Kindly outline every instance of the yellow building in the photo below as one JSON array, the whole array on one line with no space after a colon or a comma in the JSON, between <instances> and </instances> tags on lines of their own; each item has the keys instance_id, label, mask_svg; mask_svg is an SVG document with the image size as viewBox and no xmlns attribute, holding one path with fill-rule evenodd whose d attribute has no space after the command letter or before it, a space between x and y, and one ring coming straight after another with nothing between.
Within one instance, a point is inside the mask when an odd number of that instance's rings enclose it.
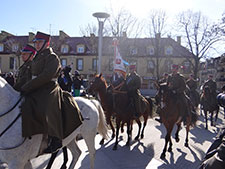
<instances>
[{"instance_id":1,"label":"yellow building","mask_svg":"<svg viewBox=\"0 0 225 169\"><path fill-rule=\"evenodd\" d=\"M122 37L118 38L119 42L118 48L123 59L130 64L135 64L137 68L137 73L143 78L143 88L153 88L151 81L161 77L165 72L170 73L171 65L174 64L178 64L183 68L180 73L187 74L191 73L193 57L192 55L185 47L181 46L181 38L179 37L175 40L169 37L165 38L158 36L155 38L132 38ZM79 70L82 75L87 78L97 72L98 60L98 38L93 33L88 37L71 37L62 31L60 31L58 36L51 36L51 46L56 54L60 57L62 66L70 65L72 69L73 74L75 70ZM15 36L2 30L0 34L0 66L2 73L6 73L10 71L16 71L22 64L20 56L20 50L28 43L32 44L32 41L34 37L34 33L31 33L27 36ZM113 37L103 37L102 63L101 68L103 74L108 80L113 72L114 48L112 44L113 40Z\"/></svg>"}]
</instances>

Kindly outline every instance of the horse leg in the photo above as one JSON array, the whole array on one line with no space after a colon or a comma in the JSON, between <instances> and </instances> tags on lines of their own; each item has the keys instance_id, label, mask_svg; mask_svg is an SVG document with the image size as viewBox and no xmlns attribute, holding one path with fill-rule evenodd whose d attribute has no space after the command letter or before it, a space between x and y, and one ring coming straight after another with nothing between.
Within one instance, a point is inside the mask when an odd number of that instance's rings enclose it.
<instances>
[{"instance_id":1,"label":"horse leg","mask_svg":"<svg viewBox=\"0 0 225 169\"><path fill-rule=\"evenodd\" d=\"M123 122L122 121L121 128L121 133L125 132L124 131L124 127L125 123Z\"/></svg>"},{"instance_id":2,"label":"horse leg","mask_svg":"<svg viewBox=\"0 0 225 169\"><path fill-rule=\"evenodd\" d=\"M206 124L205 129L208 130L208 126L207 117L207 110L204 110L205 118L205 122Z\"/></svg>"},{"instance_id":3,"label":"horse leg","mask_svg":"<svg viewBox=\"0 0 225 169\"><path fill-rule=\"evenodd\" d=\"M165 139L165 143L163 151L160 157L161 159L165 159L167 148L168 143L170 140L172 130L173 126L173 124L170 128L170 126L166 126L165 124L167 131L167 133Z\"/></svg>"},{"instance_id":4,"label":"horse leg","mask_svg":"<svg viewBox=\"0 0 225 169\"><path fill-rule=\"evenodd\" d=\"M143 116L144 118L144 122L143 127L141 133L141 139L145 138L144 137L144 131L147 124L148 116L148 114L147 114Z\"/></svg>"},{"instance_id":5,"label":"horse leg","mask_svg":"<svg viewBox=\"0 0 225 169\"><path fill-rule=\"evenodd\" d=\"M66 169L67 168L66 164L68 161L68 156L67 147L63 147L63 151L64 161L60 169Z\"/></svg>"},{"instance_id":6,"label":"horse leg","mask_svg":"<svg viewBox=\"0 0 225 169\"><path fill-rule=\"evenodd\" d=\"M214 111L211 111L209 112L211 116L210 115L211 126L214 126L213 119L213 117Z\"/></svg>"},{"instance_id":7,"label":"horse leg","mask_svg":"<svg viewBox=\"0 0 225 169\"><path fill-rule=\"evenodd\" d=\"M186 136L185 143L185 147L189 147L188 141L189 143L188 135L189 137L190 124L190 119L186 126Z\"/></svg>"},{"instance_id":8,"label":"horse leg","mask_svg":"<svg viewBox=\"0 0 225 169\"><path fill-rule=\"evenodd\" d=\"M53 163L59 151L56 152L51 154L51 157L46 168L47 169L51 169Z\"/></svg>"},{"instance_id":9,"label":"horse leg","mask_svg":"<svg viewBox=\"0 0 225 169\"><path fill-rule=\"evenodd\" d=\"M95 147L95 136L97 131L96 131L94 132L93 132L86 134L83 136L87 146L89 152L90 160L90 168L93 169L94 169L94 163L96 150Z\"/></svg>"},{"instance_id":10,"label":"horse leg","mask_svg":"<svg viewBox=\"0 0 225 169\"><path fill-rule=\"evenodd\" d=\"M74 169L75 166L77 161L78 161L79 158L81 154L81 150L79 148L76 141L74 140L72 140L67 146L70 151L71 151L72 157L72 161L69 167L69 169Z\"/></svg>"},{"instance_id":11,"label":"horse leg","mask_svg":"<svg viewBox=\"0 0 225 169\"><path fill-rule=\"evenodd\" d=\"M126 146L129 146L130 145L131 135L130 125L130 121L128 119L127 126L127 139Z\"/></svg>"},{"instance_id":12,"label":"horse leg","mask_svg":"<svg viewBox=\"0 0 225 169\"><path fill-rule=\"evenodd\" d=\"M136 118L135 121L137 122L138 126L138 132L135 138L135 140L138 140L140 135L141 129L141 123L139 118Z\"/></svg>"},{"instance_id":13,"label":"horse leg","mask_svg":"<svg viewBox=\"0 0 225 169\"><path fill-rule=\"evenodd\" d=\"M108 115L107 114L106 119L107 124L109 124L112 130L112 134L111 138L112 140L115 136L115 130L113 125L111 121L111 114L110 116ZM102 138L99 144L102 145L104 144L104 138Z\"/></svg>"},{"instance_id":14,"label":"horse leg","mask_svg":"<svg viewBox=\"0 0 225 169\"><path fill-rule=\"evenodd\" d=\"M179 142L180 138L179 140L179 133L181 126L181 122L177 123L177 130L175 134L175 138L176 142Z\"/></svg>"},{"instance_id":15,"label":"horse leg","mask_svg":"<svg viewBox=\"0 0 225 169\"><path fill-rule=\"evenodd\" d=\"M114 145L113 150L117 150L118 140L119 132L121 120L117 117L116 120L116 140Z\"/></svg>"}]
</instances>

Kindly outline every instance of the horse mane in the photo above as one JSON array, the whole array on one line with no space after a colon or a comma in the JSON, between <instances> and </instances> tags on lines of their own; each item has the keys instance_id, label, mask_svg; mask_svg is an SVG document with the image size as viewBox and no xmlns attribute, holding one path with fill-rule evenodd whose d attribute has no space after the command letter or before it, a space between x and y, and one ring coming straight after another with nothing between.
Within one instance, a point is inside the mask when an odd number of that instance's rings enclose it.
<instances>
[{"instance_id":1,"label":"horse mane","mask_svg":"<svg viewBox=\"0 0 225 169\"><path fill-rule=\"evenodd\" d=\"M100 79L104 84L107 89L108 85L105 79L102 75L103 74L99 74L99 75L94 76L99 78L100 78Z\"/></svg>"},{"instance_id":2,"label":"horse mane","mask_svg":"<svg viewBox=\"0 0 225 169\"><path fill-rule=\"evenodd\" d=\"M18 94L19 93L15 90L14 89L9 83L8 85L8 83L4 78L0 76L0 88L4 88L8 90L10 94L11 92L14 97L17 93Z\"/></svg>"}]
</instances>

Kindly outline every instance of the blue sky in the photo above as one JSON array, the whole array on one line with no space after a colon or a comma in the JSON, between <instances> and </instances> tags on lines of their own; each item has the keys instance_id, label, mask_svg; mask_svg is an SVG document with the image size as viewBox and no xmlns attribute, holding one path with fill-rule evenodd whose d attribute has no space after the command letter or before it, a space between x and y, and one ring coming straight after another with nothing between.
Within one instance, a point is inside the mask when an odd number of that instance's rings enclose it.
<instances>
[{"instance_id":1,"label":"blue sky","mask_svg":"<svg viewBox=\"0 0 225 169\"><path fill-rule=\"evenodd\" d=\"M153 8L160 8L166 11L171 16L176 13L189 9L196 11L202 11L203 14L209 17L212 21L216 21L220 19L223 12L225 12L225 0L189 0L185 1L179 0L2 0L0 13L1 19L0 26L0 30L4 30L13 34L18 35L26 35L30 32L42 31L48 33L49 33L51 28L51 35L57 35L60 29L62 30L71 36L81 36L80 31L80 27L85 27L89 23L96 23L97 26L97 20L91 15L95 12L105 12L111 5L115 11L120 8L123 7L131 11L132 14L141 19L146 18L149 10Z\"/></svg>"}]
</instances>

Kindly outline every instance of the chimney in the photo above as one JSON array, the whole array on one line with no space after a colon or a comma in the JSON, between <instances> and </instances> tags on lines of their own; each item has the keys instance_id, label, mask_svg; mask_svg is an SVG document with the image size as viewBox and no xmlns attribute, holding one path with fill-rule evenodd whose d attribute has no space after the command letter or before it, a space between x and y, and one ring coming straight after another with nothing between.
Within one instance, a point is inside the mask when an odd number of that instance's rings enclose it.
<instances>
[{"instance_id":1,"label":"chimney","mask_svg":"<svg viewBox=\"0 0 225 169\"><path fill-rule=\"evenodd\" d=\"M156 33L155 37L156 35L156 39L160 39L161 37L161 33Z\"/></svg>"},{"instance_id":2,"label":"chimney","mask_svg":"<svg viewBox=\"0 0 225 169\"><path fill-rule=\"evenodd\" d=\"M35 36L36 35L32 32L29 32L28 42L32 42Z\"/></svg>"},{"instance_id":3,"label":"chimney","mask_svg":"<svg viewBox=\"0 0 225 169\"><path fill-rule=\"evenodd\" d=\"M123 38L127 38L127 33L125 32L123 32Z\"/></svg>"},{"instance_id":4,"label":"chimney","mask_svg":"<svg viewBox=\"0 0 225 169\"><path fill-rule=\"evenodd\" d=\"M181 36L177 36L177 42L180 46L181 44Z\"/></svg>"},{"instance_id":5,"label":"chimney","mask_svg":"<svg viewBox=\"0 0 225 169\"><path fill-rule=\"evenodd\" d=\"M59 40L63 40L65 38L70 36L68 35L64 32L61 30L59 32Z\"/></svg>"}]
</instances>

